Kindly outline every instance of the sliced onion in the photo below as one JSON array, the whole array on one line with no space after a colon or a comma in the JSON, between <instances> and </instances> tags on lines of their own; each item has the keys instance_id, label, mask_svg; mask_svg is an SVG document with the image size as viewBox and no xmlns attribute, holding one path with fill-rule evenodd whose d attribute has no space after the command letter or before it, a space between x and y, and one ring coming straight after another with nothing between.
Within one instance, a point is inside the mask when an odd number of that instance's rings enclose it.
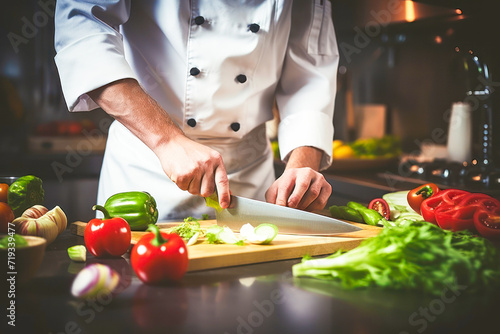
<instances>
[{"instance_id":1,"label":"sliced onion","mask_svg":"<svg viewBox=\"0 0 500 334\"><path fill-rule=\"evenodd\" d=\"M75 278L72 284L71 291L72 295L79 298L93 298L100 294L109 294L115 289L118 284L120 277L118 273L106 265L96 263L87 266L80 271Z\"/></svg>"}]
</instances>

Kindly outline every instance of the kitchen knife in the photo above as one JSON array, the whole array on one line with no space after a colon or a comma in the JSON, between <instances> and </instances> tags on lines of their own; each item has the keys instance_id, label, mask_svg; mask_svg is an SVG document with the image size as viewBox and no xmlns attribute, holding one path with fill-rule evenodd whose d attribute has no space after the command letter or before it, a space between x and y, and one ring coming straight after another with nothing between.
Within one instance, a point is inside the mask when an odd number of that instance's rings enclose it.
<instances>
[{"instance_id":1,"label":"kitchen knife","mask_svg":"<svg viewBox=\"0 0 500 334\"><path fill-rule=\"evenodd\" d=\"M340 220L313 213L269 203L231 195L231 202L228 208L216 212L217 225L227 226L234 231L239 231L244 224L249 223L255 226L262 223L270 223L274 224L278 227L279 233L320 236L333 236L339 233L345 233L358 231L363 229Z\"/></svg>"}]
</instances>

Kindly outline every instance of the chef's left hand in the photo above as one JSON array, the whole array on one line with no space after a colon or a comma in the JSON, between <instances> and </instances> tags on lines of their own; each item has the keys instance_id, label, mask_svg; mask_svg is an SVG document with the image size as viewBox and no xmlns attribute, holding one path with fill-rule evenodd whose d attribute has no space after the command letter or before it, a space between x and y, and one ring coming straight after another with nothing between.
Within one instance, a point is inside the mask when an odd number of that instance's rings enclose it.
<instances>
[{"instance_id":1,"label":"chef's left hand","mask_svg":"<svg viewBox=\"0 0 500 334\"><path fill-rule=\"evenodd\" d=\"M322 174L317 171L318 169L322 154L320 150L310 147L299 147L292 152L286 168L284 172L271 186L266 193L266 201L275 204L309 211L320 210L324 208L332 191L331 185L326 180Z\"/></svg>"}]
</instances>

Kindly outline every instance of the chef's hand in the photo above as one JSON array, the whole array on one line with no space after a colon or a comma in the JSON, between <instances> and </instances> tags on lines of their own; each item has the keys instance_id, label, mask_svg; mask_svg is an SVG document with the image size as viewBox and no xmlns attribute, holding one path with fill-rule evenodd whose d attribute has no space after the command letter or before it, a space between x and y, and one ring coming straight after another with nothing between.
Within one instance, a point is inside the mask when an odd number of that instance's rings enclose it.
<instances>
[{"instance_id":1,"label":"chef's hand","mask_svg":"<svg viewBox=\"0 0 500 334\"><path fill-rule=\"evenodd\" d=\"M208 147L193 141L186 137L182 131L172 120L166 111L151 97L145 92L135 79L126 78L116 81L87 93L102 109L121 123L150 148L158 157L167 176L171 178L181 189L186 190L195 195L210 196L217 189L221 208L228 208L230 200L229 184L226 172L220 154Z\"/></svg>"},{"instance_id":2,"label":"chef's hand","mask_svg":"<svg viewBox=\"0 0 500 334\"><path fill-rule=\"evenodd\" d=\"M320 162L322 155L322 151L312 147L299 147L292 152L284 172L271 186L266 193L266 201L275 204L309 211L320 210L324 208L332 191L331 185L327 182L322 174L318 172Z\"/></svg>"},{"instance_id":3,"label":"chef's hand","mask_svg":"<svg viewBox=\"0 0 500 334\"><path fill-rule=\"evenodd\" d=\"M230 201L229 183L226 171L220 153L206 146L191 140L183 135L180 135L167 143L164 148L160 149L158 156L160 159L163 169L167 175L180 189L185 190L194 195L199 195L207 197L214 193L216 188L221 208L228 208Z\"/></svg>"}]
</instances>

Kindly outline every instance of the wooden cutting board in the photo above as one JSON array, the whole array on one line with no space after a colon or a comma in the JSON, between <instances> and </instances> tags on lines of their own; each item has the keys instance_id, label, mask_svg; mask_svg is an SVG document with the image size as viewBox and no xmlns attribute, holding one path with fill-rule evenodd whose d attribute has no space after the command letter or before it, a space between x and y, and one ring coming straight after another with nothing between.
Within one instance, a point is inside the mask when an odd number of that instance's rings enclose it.
<instances>
[{"instance_id":1,"label":"wooden cutting board","mask_svg":"<svg viewBox=\"0 0 500 334\"><path fill-rule=\"evenodd\" d=\"M289 259L300 258L306 255L314 256L330 254L340 249L349 250L358 246L364 239L375 236L380 232L381 228L364 224L351 223L364 229L350 233L340 234L334 237L327 237L305 236L278 234L270 245L261 245L247 244L243 246L224 244L208 244L203 238L195 244L188 247L189 263L188 271L193 271L233 266ZM83 236L86 223L79 221L71 224L70 229L73 234ZM132 239L131 244L135 244L143 235L150 232L132 231ZM163 231L180 223L178 222L172 223L158 222L157 226ZM200 220L200 226L205 227L216 224L216 220Z\"/></svg>"}]
</instances>

